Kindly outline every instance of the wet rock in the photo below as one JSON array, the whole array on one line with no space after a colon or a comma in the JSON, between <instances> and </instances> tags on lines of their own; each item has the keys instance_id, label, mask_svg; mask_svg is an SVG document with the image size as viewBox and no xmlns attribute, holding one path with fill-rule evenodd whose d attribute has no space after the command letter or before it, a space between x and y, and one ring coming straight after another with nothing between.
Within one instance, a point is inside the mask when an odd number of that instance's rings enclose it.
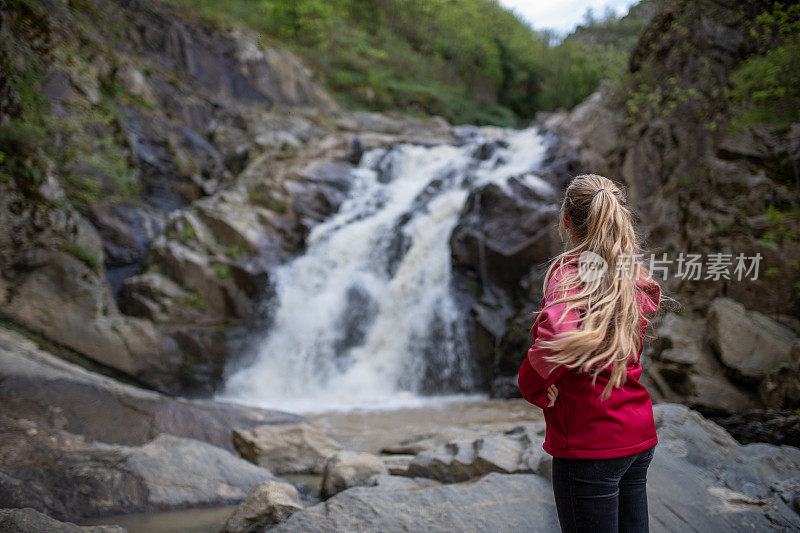
<instances>
[{"instance_id":1,"label":"wet rock","mask_svg":"<svg viewBox=\"0 0 800 533\"><path fill-rule=\"evenodd\" d=\"M253 463L267 468L276 473L282 474L293 473L321 473L325 459L332 454L340 450L341 446L314 427L305 423L286 425L266 425L247 430L233 430L233 444L242 456Z\"/></svg>"},{"instance_id":2,"label":"wet rock","mask_svg":"<svg viewBox=\"0 0 800 533\"><path fill-rule=\"evenodd\" d=\"M22 509L0 509L0 530L11 533L40 533L44 531L51 533L126 533L125 529L119 526L80 526L70 523L61 522L31 508Z\"/></svg>"},{"instance_id":3,"label":"wet rock","mask_svg":"<svg viewBox=\"0 0 800 533\"><path fill-rule=\"evenodd\" d=\"M553 232L557 208L549 198L527 199L494 184L489 184L471 191L450 242L454 263L458 269L469 273L470 277L484 284L491 283L512 292L518 290L518 284L534 265L549 259L556 243ZM528 189L535 197L535 192Z\"/></svg>"},{"instance_id":4,"label":"wet rock","mask_svg":"<svg viewBox=\"0 0 800 533\"><path fill-rule=\"evenodd\" d=\"M200 440L234 452L230 434L233 429L248 429L270 423L282 424L299 422L303 419L289 414L205 400L190 400L169 397L153 391L146 390L93 373L38 349L33 343L16 333L0 328L0 413L36 421L102 442L130 445L141 445L163 433Z\"/></svg>"},{"instance_id":5,"label":"wet rock","mask_svg":"<svg viewBox=\"0 0 800 533\"><path fill-rule=\"evenodd\" d=\"M297 490L290 484L273 481L269 481L258 485L251 490L227 520L221 533L246 533L262 531L284 521L297 511L303 508Z\"/></svg>"},{"instance_id":6,"label":"wet rock","mask_svg":"<svg viewBox=\"0 0 800 533\"><path fill-rule=\"evenodd\" d=\"M338 210L339 206L345 198L350 186L352 165L339 161L322 161L310 164L300 175L299 179L292 181L291 186L293 201L293 209L304 232L308 232L311 227L324 220Z\"/></svg>"},{"instance_id":7,"label":"wet rock","mask_svg":"<svg viewBox=\"0 0 800 533\"><path fill-rule=\"evenodd\" d=\"M134 474L143 480L147 490L147 503L159 507L171 507L202 503L223 502L242 499L254 485L273 477L269 471L255 466L236 457L228 451L196 440L166 434L162 434L143 446L124 451L127 455L126 466Z\"/></svg>"},{"instance_id":8,"label":"wet rock","mask_svg":"<svg viewBox=\"0 0 800 533\"><path fill-rule=\"evenodd\" d=\"M451 427L442 430L434 434L416 437L383 448L381 452L385 454L406 455L415 455L438 448L447 443L454 440L474 440L480 437L481 433L475 430L464 428Z\"/></svg>"},{"instance_id":9,"label":"wet rock","mask_svg":"<svg viewBox=\"0 0 800 533\"><path fill-rule=\"evenodd\" d=\"M505 399L520 398L521 394L519 388L516 377L510 376L502 376L493 379L491 383L490 394L490 398L498 398Z\"/></svg>"},{"instance_id":10,"label":"wet rock","mask_svg":"<svg viewBox=\"0 0 800 533\"><path fill-rule=\"evenodd\" d=\"M788 445L800 448L800 415L792 411L760 410L752 410L724 417L716 418L715 422L724 427L734 437L741 443L765 443L777 445Z\"/></svg>"},{"instance_id":11,"label":"wet rock","mask_svg":"<svg viewBox=\"0 0 800 533\"><path fill-rule=\"evenodd\" d=\"M711 303L708 315L708 326L709 340L719 355L721 362L737 376L747 380L759 380L779 365L790 361L790 353L796 338L791 330L756 311L746 311L742 304L727 298L718 298Z\"/></svg>"},{"instance_id":12,"label":"wet rock","mask_svg":"<svg viewBox=\"0 0 800 533\"><path fill-rule=\"evenodd\" d=\"M65 431L42 426L28 420L10 418L0 414L5 430L0 437L0 448L3 458L0 468L0 500L3 506L32 507L60 519L74 519L106 514L164 509L206 504L222 504L240 500L255 485L275 478L269 471L251 464L222 449L199 441L163 434L140 447L113 445L90 441Z\"/></svg>"},{"instance_id":13,"label":"wet rock","mask_svg":"<svg viewBox=\"0 0 800 533\"><path fill-rule=\"evenodd\" d=\"M321 493L321 498L328 498L350 487L368 485L371 477L375 475L383 475L388 474L388 470L379 457L366 453L359 453L348 451L342 451L334 454L327 459L324 466Z\"/></svg>"},{"instance_id":14,"label":"wet rock","mask_svg":"<svg viewBox=\"0 0 800 533\"><path fill-rule=\"evenodd\" d=\"M382 490L378 487L356 487L340 493L324 502L298 512L277 527L273 531L307 531L311 532L356 531L463 531L467 532L490 531L558 531L558 521L552 496L552 487L544 478L534 475L505 475L494 473L474 482L441 486L397 488L392 490Z\"/></svg>"},{"instance_id":15,"label":"wet rock","mask_svg":"<svg viewBox=\"0 0 800 533\"><path fill-rule=\"evenodd\" d=\"M699 529L711 531L794 530L800 523L800 518L793 506L799 489L800 451L795 447L759 444L739 445L724 429L683 405L659 404L653 408L660 439L648 475L648 501L652 528L666 531L682 531L688 522ZM523 426L493 438L515 439L525 443L523 457L535 474L505 474L493 472L476 480L445 485L420 486L417 480L404 481L381 475L373 479L374 487L355 487L341 492L324 502L299 511L274 530L279 531L309 531L370 530L393 531L423 530L428 531L496 531L559 531L549 479L551 463L541 448L541 436L536 428Z\"/></svg>"},{"instance_id":16,"label":"wet rock","mask_svg":"<svg viewBox=\"0 0 800 533\"><path fill-rule=\"evenodd\" d=\"M793 345L790 354L790 362L784 363L775 371L767 375L762 381L759 387L759 396L766 407L773 409L795 409L800 407L800 341L796 341Z\"/></svg>"}]
</instances>

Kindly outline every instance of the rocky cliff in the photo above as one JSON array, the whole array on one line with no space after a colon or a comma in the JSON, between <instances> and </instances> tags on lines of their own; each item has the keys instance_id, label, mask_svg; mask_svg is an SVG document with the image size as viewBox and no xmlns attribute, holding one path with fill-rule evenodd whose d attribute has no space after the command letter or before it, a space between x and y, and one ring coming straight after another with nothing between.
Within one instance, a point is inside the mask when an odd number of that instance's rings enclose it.
<instances>
[{"instance_id":1,"label":"rocky cliff","mask_svg":"<svg viewBox=\"0 0 800 533\"><path fill-rule=\"evenodd\" d=\"M2 171L0 175L0 289L2 318L76 352L101 371L121 373L147 386L169 392L211 392L218 382L229 353L246 324L267 319L258 303L270 296L269 268L300 252L307 229L335 210L346 191L352 144L357 131L360 149L405 139L428 143L451 137L443 121L343 112L313 80L311 73L287 51L261 46L257 37L238 30L220 31L177 15L167 4L145 1L63 3L55 1L6 3L2 8L3 61L0 148Z\"/></svg>"},{"instance_id":2,"label":"rocky cliff","mask_svg":"<svg viewBox=\"0 0 800 533\"><path fill-rule=\"evenodd\" d=\"M639 222L647 259L667 259L653 268L666 293L678 301L657 327L658 340L644 353L651 380L648 386L656 396L682 401L711 415L729 414L757 408L797 409L800 380L791 347L800 332L800 293L798 198L800 194L797 169L800 158L800 125L742 124L728 92L738 67L757 54L754 18L772 7L772 3L702 1L665 2L648 25L631 55L628 73L622 83L605 85L572 111L538 115L539 127L561 139L552 149L557 178L566 179L579 172L599 173L620 181L627 189ZM491 321L477 319L488 339L483 350L494 362L497 373L513 374L521 352L529 342L530 312L538 308L539 298L522 293L525 282L503 292L508 319L492 332ZM757 272L740 277L733 271L737 255L761 257ZM704 269L695 276L681 275L679 257L696 253ZM727 276L715 276L706 267L716 253L729 260ZM497 394L514 387L514 377L496 381ZM730 349L743 355L732 359ZM667 267L666 278L658 266ZM748 371L740 365L756 365Z\"/></svg>"}]
</instances>

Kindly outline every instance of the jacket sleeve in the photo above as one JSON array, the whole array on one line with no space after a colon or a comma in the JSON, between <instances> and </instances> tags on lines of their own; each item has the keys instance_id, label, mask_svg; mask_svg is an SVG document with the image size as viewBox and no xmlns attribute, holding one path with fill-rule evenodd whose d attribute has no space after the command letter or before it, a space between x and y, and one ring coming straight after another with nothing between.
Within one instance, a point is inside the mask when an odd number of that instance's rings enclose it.
<instances>
[{"instance_id":1,"label":"jacket sleeve","mask_svg":"<svg viewBox=\"0 0 800 533\"><path fill-rule=\"evenodd\" d=\"M543 309L538 316L533 328L534 334L534 343L528 351L527 355L520 368L518 376L518 384L524 398L529 402L543 409L548 405L546 394L548 387L556 382L568 369L562 365L557 367L552 363L545 361L544 357L554 352L541 346L542 341L551 340L557 335L577 328L580 322L580 314L577 308L567 312L568 303L561 303L547 307L552 302L561 297L562 292L558 285L560 280L555 274L551 279L542 305ZM566 293L571 295L578 291L576 287ZM559 319L566 314L565 318L558 324Z\"/></svg>"}]
</instances>

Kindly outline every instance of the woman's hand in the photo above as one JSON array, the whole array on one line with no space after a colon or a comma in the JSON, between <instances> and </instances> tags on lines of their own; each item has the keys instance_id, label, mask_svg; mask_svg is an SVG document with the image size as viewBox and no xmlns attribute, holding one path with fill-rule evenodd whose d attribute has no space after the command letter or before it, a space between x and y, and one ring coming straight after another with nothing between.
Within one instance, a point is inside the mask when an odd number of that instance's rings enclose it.
<instances>
[{"instance_id":1,"label":"woman's hand","mask_svg":"<svg viewBox=\"0 0 800 533\"><path fill-rule=\"evenodd\" d=\"M558 390L555 385L551 385L547 390L547 398L549 401L547 407L551 407L554 405L558 395Z\"/></svg>"}]
</instances>

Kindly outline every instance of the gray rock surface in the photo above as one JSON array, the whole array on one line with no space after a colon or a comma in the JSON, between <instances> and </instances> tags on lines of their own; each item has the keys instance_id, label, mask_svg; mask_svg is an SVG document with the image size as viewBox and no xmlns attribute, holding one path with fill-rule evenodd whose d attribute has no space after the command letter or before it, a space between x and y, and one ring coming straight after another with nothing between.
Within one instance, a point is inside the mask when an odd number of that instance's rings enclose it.
<instances>
[{"instance_id":1,"label":"gray rock surface","mask_svg":"<svg viewBox=\"0 0 800 533\"><path fill-rule=\"evenodd\" d=\"M705 321L686 317L673 313L666 313L656 325L657 340L643 352L643 365L646 380L652 381L652 392L657 399L668 401L678 401L709 415L725 415L758 407L758 399L751 389L731 380L707 341L707 325Z\"/></svg>"},{"instance_id":2,"label":"gray rock surface","mask_svg":"<svg viewBox=\"0 0 800 533\"><path fill-rule=\"evenodd\" d=\"M296 424L266 425L247 430L233 430L233 442L242 457L258 465L263 466L278 474L295 473L321 473L326 458L341 449L340 445L328 437L323 432L309 424Z\"/></svg>"},{"instance_id":3,"label":"gray rock surface","mask_svg":"<svg viewBox=\"0 0 800 533\"><path fill-rule=\"evenodd\" d=\"M303 508L297 491L291 484L271 481L257 485L249 492L227 520L221 533L248 533L262 531L289 518L295 512Z\"/></svg>"},{"instance_id":4,"label":"gray rock surface","mask_svg":"<svg viewBox=\"0 0 800 533\"><path fill-rule=\"evenodd\" d=\"M265 481L274 479L270 472L241 459L223 449L191 439L163 434L142 446L122 450L126 457L125 468L143 481L147 491L147 503L153 507L164 508L210 503L234 501L242 499L252 487Z\"/></svg>"},{"instance_id":5,"label":"gray rock surface","mask_svg":"<svg viewBox=\"0 0 800 533\"><path fill-rule=\"evenodd\" d=\"M142 444L163 433L196 439L233 451L231 433L233 429L246 429L270 423L297 423L303 420L295 415L205 400L190 400L169 397L156 392L142 389L83 369L37 348L35 344L19 334L0 328L0 412L16 418L27 418L101 442L134 445Z\"/></svg>"},{"instance_id":6,"label":"gray rock surface","mask_svg":"<svg viewBox=\"0 0 800 533\"><path fill-rule=\"evenodd\" d=\"M528 531L559 531L551 485L544 478L534 475L505 475L493 473L477 481L450 485L408 488L396 490L382 490L378 488L358 487L347 490L322 503L295 513L292 517L272 530L278 532L300 531L309 532L358 531L383 531L387 532L416 531L447 532L454 531L474 532L497 531L519 532Z\"/></svg>"},{"instance_id":7,"label":"gray rock surface","mask_svg":"<svg viewBox=\"0 0 800 533\"><path fill-rule=\"evenodd\" d=\"M214 504L218 505L240 501L256 484L276 479L268 470L258 467L222 449L199 441L163 434L142 446L111 445L88 440L65 431L46 427L25 419L15 419L0 415L4 430L0 435L0 507L31 507L59 519L73 520L95 516Z\"/></svg>"},{"instance_id":8,"label":"gray rock surface","mask_svg":"<svg viewBox=\"0 0 800 533\"><path fill-rule=\"evenodd\" d=\"M789 362L791 349L796 337L790 329L755 311L746 311L743 305L729 298L718 298L713 301L709 309L708 318L709 340L716 350L723 364L744 379L759 379L776 369L780 364Z\"/></svg>"},{"instance_id":9,"label":"gray rock surface","mask_svg":"<svg viewBox=\"0 0 800 533\"><path fill-rule=\"evenodd\" d=\"M380 458L368 453L360 453L349 451L340 451L330 456L325 462L322 477L321 498L327 498L351 487L369 485L372 477L376 475L388 475L388 469Z\"/></svg>"},{"instance_id":10,"label":"gray rock surface","mask_svg":"<svg viewBox=\"0 0 800 533\"><path fill-rule=\"evenodd\" d=\"M776 370L765 377L759 387L759 396L766 407L773 409L797 409L800 405L800 339L793 344L790 354L790 362L782 363Z\"/></svg>"},{"instance_id":11,"label":"gray rock surface","mask_svg":"<svg viewBox=\"0 0 800 533\"><path fill-rule=\"evenodd\" d=\"M527 448L538 449L543 439L536 437L532 441L527 433L513 436L499 435L487 436L469 440L455 440L435 449L421 452L412 460L407 469L408 475L430 478L445 482L458 482L476 478L491 472L512 473L533 473L538 471L539 465L537 459L532 467L528 462Z\"/></svg>"},{"instance_id":12,"label":"gray rock surface","mask_svg":"<svg viewBox=\"0 0 800 533\"><path fill-rule=\"evenodd\" d=\"M78 213L66 213L51 205L38 210L32 204L23 209L13 209L13 202L24 202L24 198L4 184L0 186L0 241L0 298L5 303L0 309L0 318L9 319L33 331L79 352L99 363L125 373L162 390L172 390L172 378L181 364L177 346L173 340L157 331L150 322L123 315L117 308L102 270L103 254L100 238L95 228Z\"/></svg>"},{"instance_id":13,"label":"gray rock surface","mask_svg":"<svg viewBox=\"0 0 800 533\"><path fill-rule=\"evenodd\" d=\"M688 523L700 531L718 531L789 530L800 528L800 515L792 508L793 500L800 491L800 449L789 446L775 446L767 444L739 445L724 429L684 406L676 404L662 404L654 406L654 411L659 440L648 476L648 494L653 530L676 531L684 529Z\"/></svg>"},{"instance_id":14,"label":"gray rock surface","mask_svg":"<svg viewBox=\"0 0 800 533\"><path fill-rule=\"evenodd\" d=\"M70 523L56 520L31 508L24 508L20 509L0 509L0 531L8 533L40 533L44 532L53 533L126 533L125 529L118 526L80 526Z\"/></svg>"},{"instance_id":15,"label":"gray rock surface","mask_svg":"<svg viewBox=\"0 0 800 533\"><path fill-rule=\"evenodd\" d=\"M676 404L658 404L653 409L660 439L648 475L648 494L651 530L655 532L710 531L787 531L800 527L797 502L800 491L800 450L793 447L762 444L739 445L725 430L687 407ZM333 531L559 531L550 481L544 467L539 475L490 473L465 482L443 485L423 486L419 478L402 481L394 476L375 476L372 487L357 487L342 491L324 502L297 512L274 531ZM524 450L525 461L549 467L549 462L542 460L541 442L531 442ZM529 430L509 432L523 443ZM508 435L494 437L508 439Z\"/></svg>"}]
</instances>

